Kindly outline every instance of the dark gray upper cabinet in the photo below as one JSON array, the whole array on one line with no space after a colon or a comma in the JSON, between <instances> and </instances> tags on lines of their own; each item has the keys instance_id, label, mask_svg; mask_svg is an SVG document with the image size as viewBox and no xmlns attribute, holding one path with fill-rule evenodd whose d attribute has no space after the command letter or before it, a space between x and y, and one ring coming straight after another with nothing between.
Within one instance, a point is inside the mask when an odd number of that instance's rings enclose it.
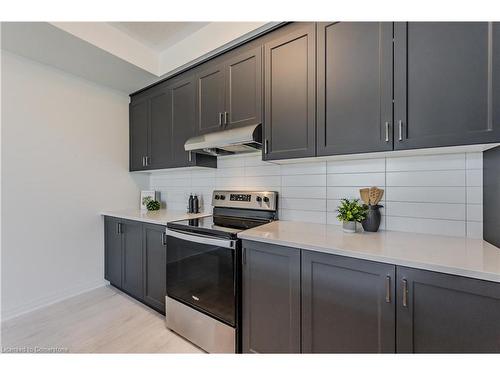
<instances>
[{"instance_id":1,"label":"dark gray upper cabinet","mask_svg":"<svg viewBox=\"0 0 500 375\"><path fill-rule=\"evenodd\" d=\"M307 251L302 251L302 351L306 353L395 353L395 266L340 256Z\"/></svg>"},{"instance_id":2,"label":"dark gray upper cabinet","mask_svg":"<svg viewBox=\"0 0 500 375\"><path fill-rule=\"evenodd\" d=\"M197 101L198 108L197 113L197 133L201 134L216 131L222 128L224 121L223 115L225 110L225 71L223 63L215 65L208 63L209 67L197 74L197 86L198 90Z\"/></svg>"},{"instance_id":3,"label":"dark gray upper cabinet","mask_svg":"<svg viewBox=\"0 0 500 375\"><path fill-rule=\"evenodd\" d=\"M500 112L498 104L500 89L500 25L483 22L411 22L409 23L396 23L394 27L394 93L395 149L402 149L495 142L500 141Z\"/></svg>"},{"instance_id":4,"label":"dark gray upper cabinet","mask_svg":"<svg viewBox=\"0 0 500 375\"><path fill-rule=\"evenodd\" d=\"M147 169L158 169L163 168L170 163L172 152L171 146L172 142L172 124L168 121L169 111L169 100L167 90L163 90L149 98L150 106L150 110L149 149L147 163Z\"/></svg>"},{"instance_id":5,"label":"dark gray upper cabinet","mask_svg":"<svg viewBox=\"0 0 500 375\"><path fill-rule=\"evenodd\" d=\"M244 353L300 353L300 250L297 249L247 241L243 241L242 298L242 345Z\"/></svg>"},{"instance_id":6,"label":"dark gray upper cabinet","mask_svg":"<svg viewBox=\"0 0 500 375\"><path fill-rule=\"evenodd\" d=\"M196 80L194 76L189 76L172 82L168 87L170 98L170 108L169 119L172 129L172 157L171 162L172 166L177 166L181 167L191 165L196 155L185 152L184 145L188 139L196 134Z\"/></svg>"},{"instance_id":7,"label":"dark gray upper cabinet","mask_svg":"<svg viewBox=\"0 0 500 375\"><path fill-rule=\"evenodd\" d=\"M111 284L121 288L122 284L122 240L121 231L122 225L119 220L109 217L104 217L104 229L105 263L105 279L109 281Z\"/></svg>"},{"instance_id":8,"label":"dark gray upper cabinet","mask_svg":"<svg viewBox=\"0 0 500 375\"><path fill-rule=\"evenodd\" d=\"M226 61L226 97L225 108L224 126L229 128L234 127L250 125L261 123L262 119L262 46L248 50L244 50L234 57L230 58Z\"/></svg>"},{"instance_id":9,"label":"dark gray upper cabinet","mask_svg":"<svg viewBox=\"0 0 500 375\"><path fill-rule=\"evenodd\" d=\"M149 142L148 138L149 126L149 102L146 98L130 103L129 110L130 125L129 128L129 165L130 171L142 170L146 168L145 163L145 159L148 154L148 148Z\"/></svg>"},{"instance_id":10,"label":"dark gray upper cabinet","mask_svg":"<svg viewBox=\"0 0 500 375\"><path fill-rule=\"evenodd\" d=\"M500 352L500 284L451 275L402 267L397 267L398 288L397 315L397 344L398 352L409 353L475 353Z\"/></svg>"},{"instance_id":11,"label":"dark gray upper cabinet","mask_svg":"<svg viewBox=\"0 0 500 375\"><path fill-rule=\"evenodd\" d=\"M315 62L315 23L297 23L286 27L287 34L279 33L277 37L264 45L264 77L264 105L265 109L264 124L264 148L263 159L268 160L315 156L316 132L316 108L315 89L316 85Z\"/></svg>"},{"instance_id":12,"label":"dark gray upper cabinet","mask_svg":"<svg viewBox=\"0 0 500 375\"><path fill-rule=\"evenodd\" d=\"M165 312L166 280L166 247L165 228L164 226L149 224L143 224L143 276L144 302L160 311Z\"/></svg>"},{"instance_id":13,"label":"dark gray upper cabinet","mask_svg":"<svg viewBox=\"0 0 500 375\"><path fill-rule=\"evenodd\" d=\"M139 299L143 299L143 253L142 249L143 243L142 223L131 221L122 221L122 231L123 245L122 252L123 256L122 261L122 289L133 296Z\"/></svg>"},{"instance_id":14,"label":"dark gray upper cabinet","mask_svg":"<svg viewBox=\"0 0 500 375\"><path fill-rule=\"evenodd\" d=\"M393 23L359 22L332 22L317 24L317 154L321 156L329 155L392 150L392 62L393 56L392 47Z\"/></svg>"}]
</instances>

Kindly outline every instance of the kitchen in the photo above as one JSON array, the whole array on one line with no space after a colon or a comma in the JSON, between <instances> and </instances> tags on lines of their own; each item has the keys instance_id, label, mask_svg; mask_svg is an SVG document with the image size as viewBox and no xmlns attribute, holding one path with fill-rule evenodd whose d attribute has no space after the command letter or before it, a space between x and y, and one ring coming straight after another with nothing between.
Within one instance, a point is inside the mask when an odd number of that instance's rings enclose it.
<instances>
[{"instance_id":1,"label":"kitchen","mask_svg":"<svg viewBox=\"0 0 500 375\"><path fill-rule=\"evenodd\" d=\"M292 22L2 22L2 352L12 353L44 348L73 353L394 353L500 353L500 169L500 22L413 22L318 21L314 20Z\"/></svg>"}]
</instances>

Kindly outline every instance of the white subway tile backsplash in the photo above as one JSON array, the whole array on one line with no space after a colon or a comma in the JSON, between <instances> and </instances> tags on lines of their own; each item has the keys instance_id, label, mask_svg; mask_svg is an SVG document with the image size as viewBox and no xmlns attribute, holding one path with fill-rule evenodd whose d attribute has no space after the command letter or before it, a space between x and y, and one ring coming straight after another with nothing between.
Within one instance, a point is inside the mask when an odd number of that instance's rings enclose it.
<instances>
[{"instance_id":1,"label":"white subway tile backsplash","mask_svg":"<svg viewBox=\"0 0 500 375\"><path fill-rule=\"evenodd\" d=\"M462 221L466 220L466 209L464 204L434 203L395 202L386 202L385 207L385 214L391 216L396 216L420 218L439 219L462 220Z\"/></svg>"},{"instance_id":2,"label":"white subway tile backsplash","mask_svg":"<svg viewBox=\"0 0 500 375\"><path fill-rule=\"evenodd\" d=\"M286 164L281 166L281 175L292 175L315 174L325 174L327 169L325 161L320 161L316 162L308 163L290 164Z\"/></svg>"},{"instance_id":3,"label":"white subway tile backsplash","mask_svg":"<svg viewBox=\"0 0 500 375\"><path fill-rule=\"evenodd\" d=\"M301 210L297 210L281 209L279 215L280 220L298 221L307 222L326 224L326 212L314 211Z\"/></svg>"},{"instance_id":4,"label":"white subway tile backsplash","mask_svg":"<svg viewBox=\"0 0 500 375\"><path fill-rule=\"evenodd\" d=\"M412 187L421 186L425 186L429 187L436 186L465 186L465 170L451 170L453 171L444 170L442 171L423 171L401 172L387 172L387 177L386 182L387 186L408 186Z\"/></svg>"},{"instance_id":5,"label":"white subway tile backsplash","mask_svg":"<svg viewBox=\"0 0 500 375\"><path fill-rule=\"evenodd\" d=\"M269 190L272 187L281 187L281 176L253 176L251 177L245 177L245 186L249 189L260 188Z\"/></svg>"},{"instance_id":6,"label":"white subway tile backsplash","mask_svg":"<svg viewBox=\"0 0 500 375\"><path fill-rule=\"evenodd\" d=\"M307 186L326 186L326 175L322 174L323 175L289 175L291 176L283 175L282 178L282 186L294 186L298 187Z\"/></svg>"},{"instance_id":7,"label":"white subway tile backsplash","mask_svg":"<svg viewBox=\"0 0 500 375\"><path fill-rule=\"evenodd\" d=\"M483 237L483 224L482 222L478 222L468 221L467 224L467 230L466 237L478 239L482 239Z\"/></svg>"},{"instance_id":8,"label":"white subway tile backsplash","mask_svg":"<svg viewBox=\"0 0 500 375\"><path fill-rule=\"evenodd\" d=\"M467 186L467 203L470 204L482 204L482 187L474 186Z\"/></svg>"},{"instance_id":9,"label":"white subway tile backsplash","mask_svg":"<svg viewBox=\"0 0 500 375\"><path fill-rule=\"evenodd\" d=\"M282 197L280 200L280 206L282 209L295 210L324 211L326 211L327 207L324 199L297 198L292 198Z\"/></svg>"},{"instance_id":10,"label":"white subway tile backsplash","mask_svg":"<svg viewBox=\"0 0 500 375\"><path fill-rule=\"evenodd\" d=\"M279 209L281 219L336 224L340 224L336 218L336 210L341 198L359 198L359 188L377 186L386 190L382 202L382 229L427 233L436 233L459 236L482 237L482 153L453 154L335 161L313 160L309 162L280 165L262 161L260 153L232 156L218 157L218 169L188 169L157 172L150 175L150 189L160 190L162 203L172 210L185 210L190 193L198 194L203 212L211 212L211 197L214 189L241 190L274 190L280 193Z\"/></svg>"},{"instance_id":11,"label":"white subway tile backsplash","mask_svg":"<svg viewBox=\"0 0 500 375\"><path fill-rule=\"evenodd\" d=\"M387 172L400 171L418 171L441 170L458 170L465 169L465 156L464 152L459 154L433 155L414 156L390 158L387 158Z\"/></svg>"},{"instance_id":12,"label":"white subway tile backsplash","mask_svg":"<svg viewBox=\"0 0 500 375\"><path fill-rule=\"evenodd\" d=\"M244 170L245 174L245 176L269 176L271 175L276 176L280 176L280 166L278 165L266 165L264 166L246 166Z\"/></svg>"},{"instance_id":13,"label":"white subway tile backsplash","mask_svg":"<svg viewBox=\"0 0 500 375\"><path fill-rule=\"evenodd\" d=\"M329 174L327 178L327 186L347 186L366 187L375 186L383 188L385 185L385 173L351 173L347 174Z\"/></svg>"},{"instance_id":14,"label":"white subway tile backsplash","mask_svg":"<svg viewBox=\"0 0 500 375\"><path fill-rule=\"evenodd\" d=\"M465 187L398 187L386 186L385 196L387 201L400 201L430 203L460 203L465 204Z\"/></svg>"},{"instance_id":15,"label":"white subway tile backsplash","mask_svg":"<svg viewBox=\"0 0 500 375\"><path fill-rule=\"evenodd\" d=\"M409 232L420 233L428 233L433 234L464 237L466 234L466 228L465 221L464 221L429 219L404 217L386 216L386 229L389 230Z\"/></svg>"},{"instance_id":16,"label":"white subway tile backsplash","mask_svg":"<svg viewBox=\"0 0 500 375\"><path fill-rule=\"evenodd\" d=\"M482 222L483 220L483 206L480 204L467 204L467 221L471 221Z\"/></svg>"},{"instance_id":17,"label":"white subway tile backsplash","mask_svg":"<svg viewBox=\"0 0 500 375\"><path fill-rule=\"evenodd\" d=\"M466 174L467 186L475 186L482 187L483 185L483 170L481 169L468 169L470 170L466 170Z\"/></svg>"},{"instance_id":18,"label":"white subway tile backsplash","mask_svg":"<svg viewBox=\"0 0 500 375\"><path fill-rule=\"evenodd\" d=\"M483 154L480 152L475 152L473 153L466 153L466 169L482 169L483 167Z\"/></svg>"},{"instance_id":19,"label":"white subway tile backsplash","mask_svg":"<svg viewBox=\"0 0 500 375\"><path fill-rule=\"evenodd\" d=\"M326 187L293 187L281 186L281 197L298 198L323 199L326 199Z\"/></svg>"},{"instance_id":20,"label":"white subway tile backsplash","mask_svg":"<svg viewBox=\"0 0 500 375\"><path fill-rule=\"evenodd\" d=\"M359 192L360 188L358 187L328 187L327 190L327 198L330 199L335 199L339 200L345 198L349 199L360 198L360 196Z\"/></svg>"},{"instance_id":21,"label":"white subway tile backsplash","mask_svg":"<svg viewBox=\"0 0 500 375\"><path fill-rule=\"evenodd\" d=\"M343 174L348 173L358 173L381 172L385 172L385 158L378 158L376 159L347 160L337 161L328 161L327 168L327 172L330 174L335 173L339 173Z\"/></svg>"}]
</instances>

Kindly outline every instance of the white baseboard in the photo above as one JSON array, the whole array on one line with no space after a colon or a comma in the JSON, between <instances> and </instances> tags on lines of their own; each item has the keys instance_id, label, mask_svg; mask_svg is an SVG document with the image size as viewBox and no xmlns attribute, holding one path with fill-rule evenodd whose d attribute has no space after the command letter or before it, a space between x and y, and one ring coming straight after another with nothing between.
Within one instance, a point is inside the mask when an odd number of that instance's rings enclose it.
<instances>
[{"instance_id":1,"label":"white baseboard","mask_svg":"<svg viewBox=\"0 0 500 375\"><path fill-rule=\"evenodd\" d=\"M56 303L78 295L89 291L110 284L106 280L102 279L98 280L95 280L91 282L86 282L65 290L39 298L22 304L13 308L2 310L1 315L1 322L5 322L25 314Z\"/></svg>"}]
</instances>

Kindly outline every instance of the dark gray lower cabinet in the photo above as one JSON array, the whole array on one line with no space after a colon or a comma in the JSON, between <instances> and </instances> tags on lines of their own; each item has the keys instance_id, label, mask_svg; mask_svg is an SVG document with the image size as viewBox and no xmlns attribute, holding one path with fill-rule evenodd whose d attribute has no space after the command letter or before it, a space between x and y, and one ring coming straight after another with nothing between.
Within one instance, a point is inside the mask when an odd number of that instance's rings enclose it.
<instances>
[{"instance_id":1,"label":"dark gray lower cabinet","mask_svg":"<svg viewBox=\"0 0 500 375\"><path fill-rule=\"evenodd\" d=\"M242 317L242 345L244 353L297 353L301 352L300 333L300 250L296 249L254 242L243 241L243 275L242 302L243 306Z\"/></svg>"},{"instance_id":2,"label":"dark gray lower cabinet","mask_svg":"<svg viewBox=\"0 0 500 375\"><path fill-rule=\"evenodd\" d=\"M143 299L143 268L142 235L142 223L131 221L123 221L122 232L123 236L122 259L122 263L123 267L122 272L122 289L138 299Z\"/></svg>"},{"instance_id":3,"label":"dark gray lower cabinet","mask_svg":"<svg viewBox=\"0 0 500 375\"><path fill-rule=\"evenodd\" d=\"M105 278L114 286L124 291L128 294L160 312L165 312L166 276L166 254L165 227L160 225L146 224L140 222L108 217L104 217L105 251Z\"/></svg>"},{"instance_id":4,"label":"dark gray lower cabinet","mask_svg":"<svg viewBox=\"0 0 500 375\"><path fill-rule=\"evenodd\" d=\"M307 251L302 251L302 351L308 353L395 353L395 266L340 256Z\"/></svg>"},{"instance_id":5,"label":"dark gray lower cabinet","mask_svg":"<svg viewBox=\"0 0 500 375\"><path fill-rule=\"evenodd\" d=\"M398 352L407 353L477 353L500 352L500 284L457 276L402 267L397 267L398 288L397 317L397 344Z\"/></svg>"},{"instance_id":6,"label":"dark gray lower cabinet","mask_svg":"<svg viewBox=\"0 0 500 375\"><path fill-rule=\"evenodd\" d=\"M161 311L165 311L166 279L166 247L165 228L164 226L149 224L143 224L143 280L144 300L148 305L152 306Z\"/></svg>"},{"instance_id":7,"label":"dark gray lower cabinet","mask_svg":"<svg viewBox=\"0 0 500 375\"><path fill-rule=\"evenodd\" d=\"M121 233L122 223L117 219L109 217L105 217L104 220L105 258L105 279L114 285L121 288L122 282L122 237Z\"/></svg>"}]
</instances>

